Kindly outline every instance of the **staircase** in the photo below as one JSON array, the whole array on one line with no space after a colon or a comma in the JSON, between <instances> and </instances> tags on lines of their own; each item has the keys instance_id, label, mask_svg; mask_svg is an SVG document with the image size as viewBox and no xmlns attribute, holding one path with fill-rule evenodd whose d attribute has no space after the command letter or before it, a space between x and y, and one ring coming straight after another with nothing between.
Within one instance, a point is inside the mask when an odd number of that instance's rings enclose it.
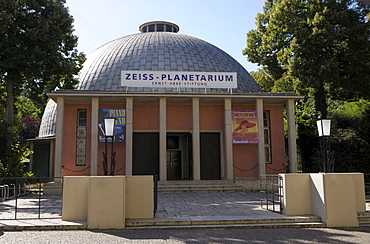
<instances>
[{"instance_id":1,"label":"staircase","mask_svg":"<svg viewBox=\"0 0 370 244\"><path fill-rule=\"evenodd\" d=\"M358 218L359 226L362 227L370 227L370 212L368 211L366 212L358 213Z\"/></svg>"},{"instance_id":2,"label":"staircase","mask_svg":"<svg viewBox=\"0 0 370 244\"><path fill-rule=\"evenodd\" d=\"M207 181L204 180L200 181L158 181L158 193L169 193L192 192L234 192L249 191L249 190L240 185L238 185L232 181L224 180L211 180Z\"/></svg>"},{"instance_id":3,"label":"staircase","mask_svg":"<svg viewBox=\"0 0 370 244\"><path fill-rule=\"evenodd\" d=\"M323 228L325 225L319 217L311 216L292 217L270 218L271 219L263 218L234 216L208 217L203 216L199 217L196 216L192 217L181 218L147 219L138 219L132 220L130 219L126 220L126 229L129 230L158 229L205 229L210 228L214 229L221 228L219 229L232 228Z\"/></svg>"}]
</instances>

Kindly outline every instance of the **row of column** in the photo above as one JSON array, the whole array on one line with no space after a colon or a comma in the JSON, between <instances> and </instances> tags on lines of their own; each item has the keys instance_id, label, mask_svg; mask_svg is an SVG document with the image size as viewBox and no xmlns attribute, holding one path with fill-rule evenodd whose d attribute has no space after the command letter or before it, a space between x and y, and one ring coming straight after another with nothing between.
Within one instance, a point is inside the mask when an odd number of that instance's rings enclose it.
<instances>
[{"instance_id":1,"label":"row of column","mask_svg":"<svg viewBox=\"0 0 370 244\"><path fill-rule=\"evenodd\" d=\"M232 102L231 98L224 98L224 144L225 166L224 179L233 180L233 159L232 136ZM200 180L200 131L199 108L200 107L199 98L192 98L192 122L193 168L193 176L194 180ZM55 158L54 177L62 177L62 169L61 164L62 160L64 107L64 97L57 97L57 121L55 151ZM166 139L167 135L166 120L167 115L166 106L166 98L159 98L159 116L160 124L159 133L160 153L159 151L160 167L160 180L165 181L167 176L166 171ZM97 128L98 122L99 98L93 96L91 106L91 161L90 174L93 176L98 175L98 132ZM287 107L288 129L288 142L289 154L290 172L293 173L297 172L297 162L296 137L294 111L294 99L288 99L286 103ZM133 97L126 97L126 175L132 175L132 165L133 159L132 155L133 149ZM265 167L265 155L263 131L263 99L256 99L256 103L258 134L258 150L259 176L266 174Z\"/></svg>"}]
</instances>

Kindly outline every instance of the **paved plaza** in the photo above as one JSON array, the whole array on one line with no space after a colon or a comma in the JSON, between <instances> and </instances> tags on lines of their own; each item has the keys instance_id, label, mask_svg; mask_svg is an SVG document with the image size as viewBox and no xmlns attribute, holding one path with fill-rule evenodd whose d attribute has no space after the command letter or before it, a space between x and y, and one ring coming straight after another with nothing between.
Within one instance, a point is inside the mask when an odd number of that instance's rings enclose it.
<instances>
[{"instance_id":1,"label":"paved plaza","mask_svg":"<svg viewBox=\"0 0 370 244\"><path fill-rule=\"evenodd\" d=\"M19 197L17 200L13 199L0 202L0 220L19 219L23 219L48 218L61 218L62 200L62 196L41 196L37 194L30 194L32 193ZM17 206L17 213L15 210L15 206Z\"/></svg>"},{"instance_id":2,"label":"paved plaza","mask_svg":"<svg viewBox=\"0 0 370 244\"><path fill-rule=\"evenodd\" d=\"M158 193L158 206L155 217L158 218L171 218L195 216L251 216L271 214L271 212L261 208L260 197L259 192L193 192L191 193ZM19 219L34 219L39 217L44 218L61 218L62 200L62 196L40 196L36 194L29 194L18 198L0 202L0 220ZM15 205L17 205L17 214L15 214ZM279 206L275 204L275 209L278 210ZM274 207L270 204L269 208Z\"/></svg>"},{"instance_id":3,"label":"paved plaza","mask_svg":"<svg viewBox=\"0 0 370 244\"><path fill-rule=\"evenodd\" d=\"M261 208L260 196L260 192L193 192L191 193L160 193L158 196L158 208L156 214L156 218L190 217L191 216L269 216L278 214ZM275 210L279 210L278 204L275 205ZM271 209L274 207L270 204L269 208Z\"/></svg>"},{"instance_id":4,"label":"paved plaza","mask_svg":"<svg viewBox=\"0 0 370 244\"><path fill-rule=\"evenodd\" d=\"M223 220L240 218L269 219L284 218L284 215L261 208L259 192L195 192L191 193L158 193L158 206L155 218L156 221L167 221L171 219L192 218L197 217ZM61 220L62 200L62 196L41 196L40 203L38 195L29 194L16 200L9 200L0 202L0 227L14 227L13 230L34 229L64 229L82 229L86 228L86 222L70 222ZM370 211L370 204L367 202L367 210ZM15 216L15 205L17 203L17 213ZM278 205L274 206L278 211Z\"/></svg>"}]
</instances>

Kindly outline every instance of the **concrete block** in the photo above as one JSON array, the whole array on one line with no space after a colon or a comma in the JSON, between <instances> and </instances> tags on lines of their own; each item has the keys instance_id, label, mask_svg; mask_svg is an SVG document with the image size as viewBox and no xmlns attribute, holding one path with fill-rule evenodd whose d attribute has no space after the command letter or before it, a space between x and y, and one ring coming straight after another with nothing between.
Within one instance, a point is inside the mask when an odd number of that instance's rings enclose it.
<instances>
[{"instance_id":1,"label":"concrete block","mask_svg":"<svg viewBox=\"0 0 370 244\"><path fill-rule=\"evenodd\" d=\"M311 205L310 174L282 174L283 182L284 186L283 191L283 214L288 215L310 215L312 207Z\"/></svg>"},{"instance_id":2,"label":"concrete block","mask_svg":"<svg viewBox=\"0 0 370 244\"><path fill-rule=\"evenodd\" d=\"M88 193L89 185L89 177L83 176L68 176L64 178L63 194L62 213L62 221L80 221L87 220Z\"/></svg>"},{"instance_id":3,"label":"concrete block","mask_svg":"<svg viewBox=\"0 0 370 244\"><path fill-rule=\"evenodd\" d=\"M119 177L102 176L98 177L90 177L89 199L88 206L88 229L121 229L125 227L125 196L124 192L126 191L125 181L125 177Z\"/></svg>"},{"instance_id":4,"label":"concrete block","mask_svg":"<svg viewBox=\"0 0 370 244\"><path fill-rule=\"evenodd\" d=\"M154 212L154 189L153 176L126 176L126 218L136 219L140 219L153 218Z\"/></svg>"}]
</instances>

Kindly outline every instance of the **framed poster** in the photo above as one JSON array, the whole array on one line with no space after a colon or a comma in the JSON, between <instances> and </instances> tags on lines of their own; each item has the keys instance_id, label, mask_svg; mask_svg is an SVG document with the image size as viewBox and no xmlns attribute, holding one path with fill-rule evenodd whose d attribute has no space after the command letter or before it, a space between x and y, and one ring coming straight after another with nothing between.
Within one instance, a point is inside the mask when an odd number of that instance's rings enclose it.
<instances>
[{"instance_id":1,"label":"framed poster","mask_svg":"<svg viewBox=\"0 0 370 244\"><path fill-rule=\"evenodd\" d=\"M125 122L126 118L125 109L99 109L98 120L98 141L101 142L105 142L105 133L104 122L104 118L116 118L116 121L114 133L114 142L125 142L126 128L126 124ZM111 141L111 138L107 138L108 142Z\"/></svg>"},{"instance_id":2,"label":"framed poster","mask_svg":"<svg viewBox=\"0 0 370 244\"><path fill-rule=\"evenodd\" d=\"M245 111L233 110L232 113L232 130L233 144L257 144L258 142L258 137L257 120L256 111Z\"/></svg>"}]
</instances>

